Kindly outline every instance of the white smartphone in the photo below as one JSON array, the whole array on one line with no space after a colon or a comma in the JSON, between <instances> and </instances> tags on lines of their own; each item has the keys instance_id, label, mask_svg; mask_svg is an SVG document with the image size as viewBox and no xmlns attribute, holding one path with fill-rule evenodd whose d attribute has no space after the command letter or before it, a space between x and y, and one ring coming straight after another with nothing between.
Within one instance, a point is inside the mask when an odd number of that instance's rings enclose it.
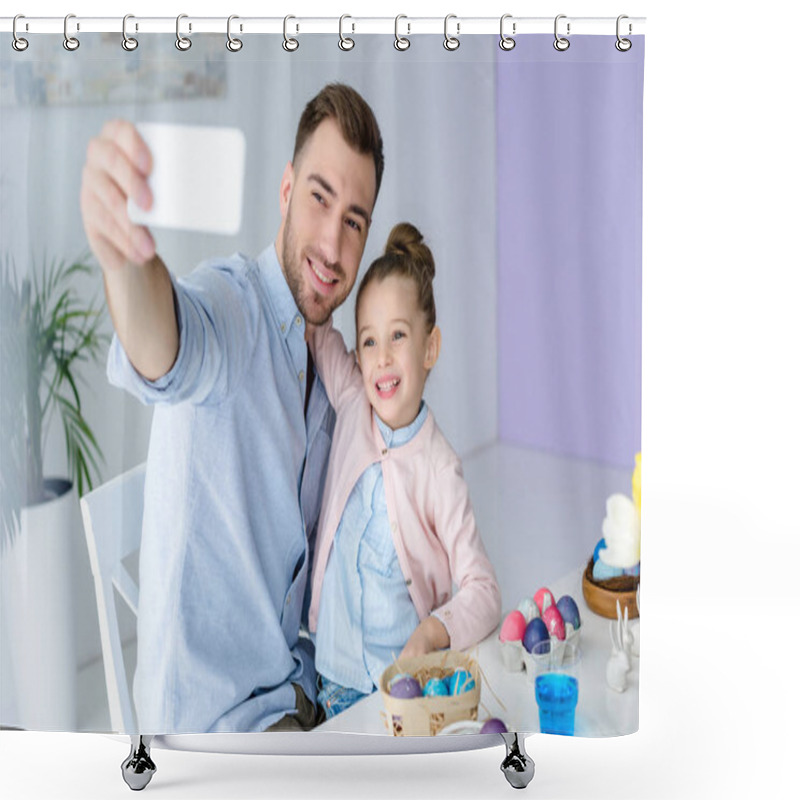
<instances>
[{"instance_id":1,"label":"white smartphone","mask_svg":"<svg viewBox=\"0 0 800 800\"><path fill-rule=\"evenodd\" d=\"M128 198L128 214L133 223L149 226L232 235L240 231L243 199L246 142L243 132L238 128L186 125L163 123L140 123L135 126L152 153L153 166L148 182L153 194L153 207L146 212Z\"/></svg>"}]
</instances>

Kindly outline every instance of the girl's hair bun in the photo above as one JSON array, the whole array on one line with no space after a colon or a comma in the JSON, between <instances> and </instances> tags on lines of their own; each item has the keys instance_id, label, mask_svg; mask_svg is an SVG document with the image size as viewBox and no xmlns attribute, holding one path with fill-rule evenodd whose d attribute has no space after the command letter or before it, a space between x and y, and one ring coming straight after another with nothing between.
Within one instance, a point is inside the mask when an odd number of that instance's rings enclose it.
<instances>
[{"instance_id":1,"label":"girl's hair bun","mask_svg":"<svg viewBox=\"0 0 800 800\"><path fill-rule=\"evenodd\" d=\"M399 256L410 259L419 275L423 281L432 282L435 275L435 264L431 250L423 240L423 236L413 224L406 222L402 222L395 225L390 232L385 248L384 255L389 256Z\"/></svg>"}]
</instances>

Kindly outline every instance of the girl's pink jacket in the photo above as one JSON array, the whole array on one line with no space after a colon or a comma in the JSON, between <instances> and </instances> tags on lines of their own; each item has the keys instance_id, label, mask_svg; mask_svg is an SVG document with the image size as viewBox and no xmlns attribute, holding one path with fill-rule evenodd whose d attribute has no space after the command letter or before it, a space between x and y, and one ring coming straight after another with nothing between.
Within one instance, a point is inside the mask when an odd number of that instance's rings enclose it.
<instances>
[{"instance_id":1,"label":"girl's pink jacket","mask_svg":"<svg viewBox=\"0 0 800 800\"><path fill-rule=\"evenodd\" d=\"M315 363L337 416L314 553L309 624L311 632L316 631L322 584L333 540L347 501L360 476L372 463L381 462L388 513L396 552L414 606L421 621L433 611L448 629L451 649L466 649L487 636L500 622L501 598L495 574L479 535L459 458L446 440L430 412L418 433L407 444L388 450L374 420L354 354L348 352L341 335L330 322L316 329L311 345Z\"/></svg>"}]
</instances>

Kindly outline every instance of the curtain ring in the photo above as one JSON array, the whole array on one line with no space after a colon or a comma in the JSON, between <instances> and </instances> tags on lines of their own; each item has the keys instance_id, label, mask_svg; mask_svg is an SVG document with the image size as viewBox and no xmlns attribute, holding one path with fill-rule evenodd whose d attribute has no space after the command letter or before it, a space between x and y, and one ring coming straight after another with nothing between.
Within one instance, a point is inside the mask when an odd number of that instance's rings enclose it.
<instances>
[{"instance_id":1,"label":"curtain ring","mask_svg":"<svg viewBox=\"0 0 800 800\"><path fill-rule=\"evenodd\" d=\"M352 19L351 15L345 14L340 17L339 24L339 40L338 45L341 50L346 51L352 50L355 44L354 39L343 36L343 23L345 19ZM354 23L351 28L354 32Z\"/></svg>"},{"instance_id":2,"label":"curtain ring","mask_svg":"<svg viewBox=\"0 0 800 800\"><path fill-rule=\"evenodd\" d=\"M570 44L568 39L559 35L558 28L559 19L565 19L568 17L564 14L560 14L555 17L554 30L555 39L554 44L555 49L561 52L565 51L569 48ZM567 26L567 36L570 32L570 24L568 21Z\"/></svg>"},{"instance_id":3,"label":"curtain ring","mask_svg":"<svg viewBox=\"0 0 800 800\"><path fill-rule=\"evenodd\" d=\"M176 19L176 38L175 47L181 51L186 51L192 46L192 42L190 38L182 36L180 29L180 23L182 19L188 18L188 14L179 14ZM189 27L191 32L191 24Z\"/></svg>"},{"instance_id":4,"label":"curtain ring","mask_svg":"<svg viewBox=\"0 0 800 800\"><path fill-rule=\"evenodd\" d=\"M455 14L449 14L445 17L444 24L444 39L443 44L444 48L451 52L457 50L460 45L460 40L455 36L451 37L448 33L448 23L450 19L457 18ZM460 29L460 23L457 23L457 34Z\"/></svg>"},{"instance_id":5,"label":"curtain ring","mask_svg":"<svg viewBox=\"0 0 800 800\"><path fill-rule=\"evenodd\" d=\"M227 26L227 37L226 48L231 52L237 52L241 50L243 46L243 43L241 39L233 37L231 31L231 21L240 18L236 15L232 15L228 17Z\"/></svg>"},{"instance_id":6,"label":"curtain ring","mask_svg":"<svg viewBox=\"0 0 800 800\"><path fill-rule=\"evenodd\" d=\"M76 14L67 14L64 19L64 35L63 48L71 52L77 50L80 45L78 38L68 35L68 23L71 18L75 18Z\"/></svg>"},{"instance_id":7,"label":"curtain ring","mask_svg":"<svg viewBox=\"0 0 800 800\"><path fill-rule=\"evenodd\" d=\"M505 35L504 30L504 23L506 19L512 18L512 14L503 14L500 20L500 39L499 46L502 50L507 51L514 49L516 43L513 37ZM512 23L512 32L516 33L516 27L515 23Z\"/></svg>"},{"instance_id":8,"label":"curtain ring","mask_svg":"<svg viewBox=\"0 0 800 800\"><path fill-rule=\"evenodd\" d=\"M22 52L26 50L29 45L28 40L19 36L17 32L17 23L19 19L25 19L24 15L19 14L13 17L12 32L13 36L12 45L13 49L18 52Z\"/></svg>"},{"instance_id":9,"label":"curtain ring","mask_svg":"<svg viewBox=\"0 0 800 800\"><path fill-rule=\"evenodd\" d=\"M631 49L632 45L631 40L620 36L620 22L624 19L628 19L628 15L621 15L617 18L616 25L616 36L617 40L615 44L616 49L621 52L626 52ZM629 34L631 33L632 27L629 22Z\"/></svg>"},{"instance_id":10,"label":"curtain ring","mask_svg":"<svg viewBox=\"0 0 800 800\"><path fill-rule=\"evenodd\" d=\"M399 51L406 51L410 46L410 39L403 37L399 37L399 19L407 19L407 16L402 14L395 17L395 38L394 47ZM407 23L409 34L410 32L410 25Z\"/></svg>"},{"instance_id":11,"label":"curtain ring","mask_svg":"<svg viewBox=\"0 0 800 800\"><path fill-rule=\"evenodd\" d=\"M127 36L127 20L136 18L132 14L128 14L123 17L122 28L122 40L121 45L123 49L129 52L134 51L138 46L138 41L136 38Z\"/></svg>"},{"instance_id":12,"label":"curtain ring","mask_svg":"<svg viewBox=\"0 0 800 800\"><path fill-rule=\"evenodd\" d=\"M296 19L293 15L288 15L284 18L283 31L284 40L282 44L284 50L288 52L295 52L299 47L299 41L295 38L288 37L287 30L287 21Z\"/></svg>"}]
</instances>

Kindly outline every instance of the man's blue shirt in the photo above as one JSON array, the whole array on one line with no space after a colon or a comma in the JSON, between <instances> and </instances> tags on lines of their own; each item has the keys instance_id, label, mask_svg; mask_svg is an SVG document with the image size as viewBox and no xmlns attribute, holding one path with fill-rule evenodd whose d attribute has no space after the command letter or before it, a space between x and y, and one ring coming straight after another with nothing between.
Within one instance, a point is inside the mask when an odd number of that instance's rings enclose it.
<instances>
[{"instance_id":1,"label":"man's blue shirt","mask_svg":"<svg viewBox=\"0 0 800 800\"><path fill-rule=\"evenodd\" d=\"M320 381L309 375L305 328L272 246L253 261L240 255L201 265L187 277L173 281L180 336L178 359L166 375L152 383L142 378L130 364L116 336L109 353L108 378L148 404L156 402L149 444L140 566L140 601L138 619L138 660L133 690L140 733L261 731L295 708L294 682L315 700L315 676L311 641L299 635L310 560L327 465L334 415ZM314 380L306 414L304 408L307 380Z\"/></svg>"}]
</instances>

